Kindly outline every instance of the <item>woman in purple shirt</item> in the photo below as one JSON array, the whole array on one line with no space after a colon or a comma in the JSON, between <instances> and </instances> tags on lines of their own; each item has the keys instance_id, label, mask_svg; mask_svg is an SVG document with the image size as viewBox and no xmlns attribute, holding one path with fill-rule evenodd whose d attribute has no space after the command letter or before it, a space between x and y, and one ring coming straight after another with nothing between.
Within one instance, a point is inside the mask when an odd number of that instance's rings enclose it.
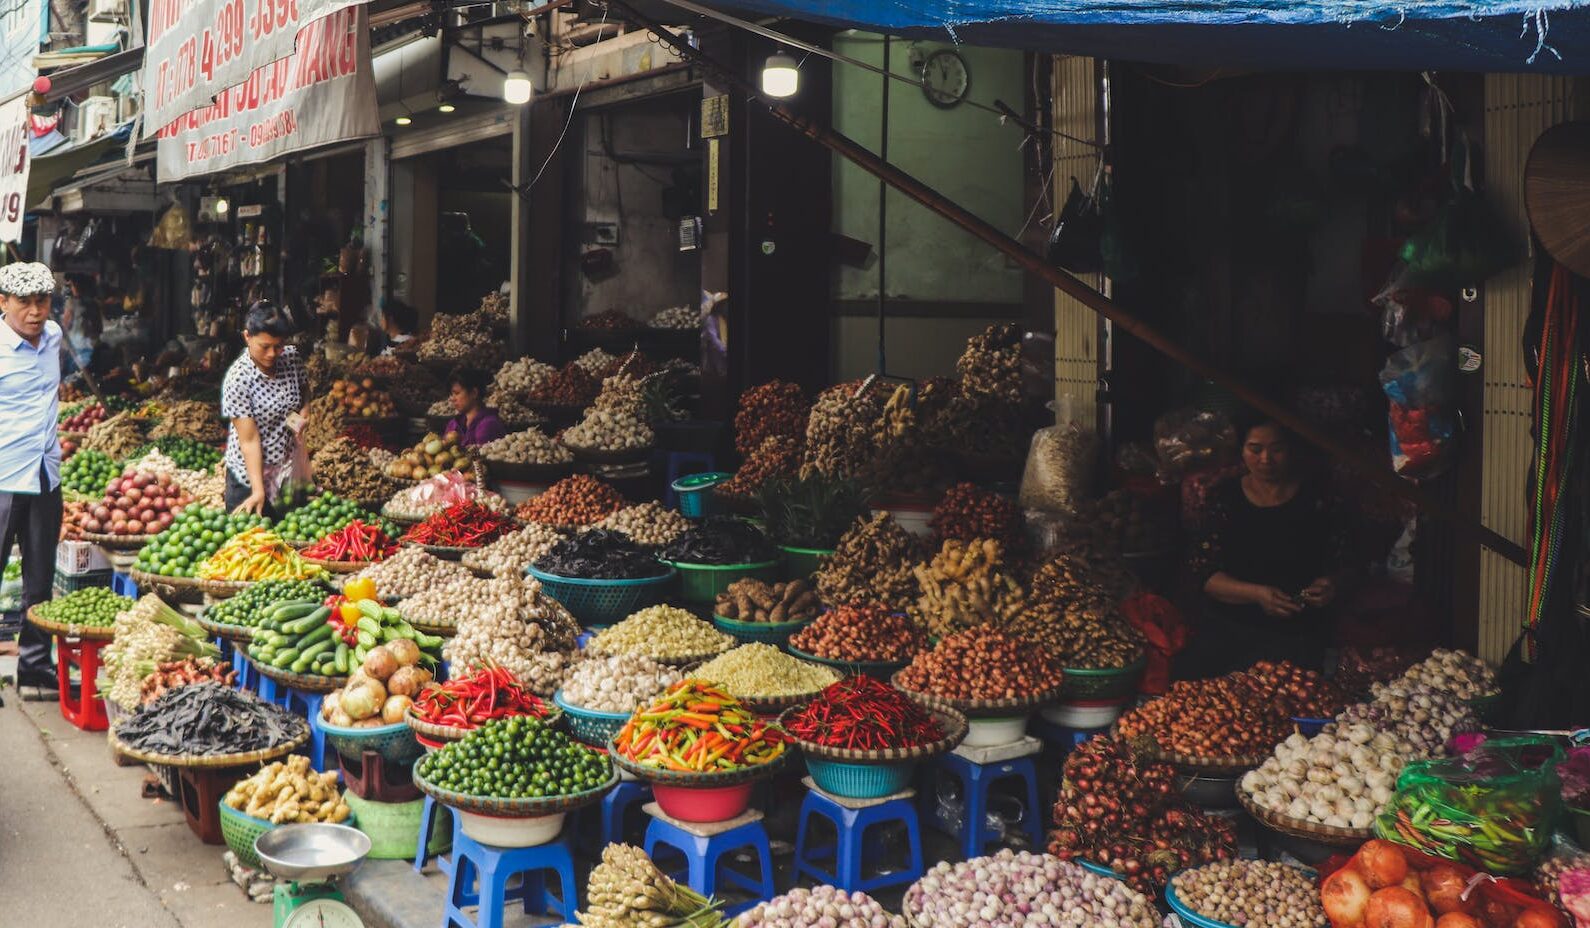
<instances>
[{"instance_id":1,"label":"woman in purple shirt","mask_svg":"<svg viewBox=\"0 0 1590 928\"><path fill-rule=\"evenodd\" d=\"M456 370L451 380L450 400L458 414L447 425L446 432L458 434L460 445L466 448L473 448L502 437L508 432L495 411L484 406L483 399L488 382L483 372L463 368Z\"/></svg>"}]
</instances>

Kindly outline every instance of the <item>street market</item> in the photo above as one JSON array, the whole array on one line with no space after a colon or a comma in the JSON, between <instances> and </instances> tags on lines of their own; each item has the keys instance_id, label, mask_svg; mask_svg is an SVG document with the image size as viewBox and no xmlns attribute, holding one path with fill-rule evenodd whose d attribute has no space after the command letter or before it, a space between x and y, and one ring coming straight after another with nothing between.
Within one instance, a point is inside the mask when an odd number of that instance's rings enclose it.
<instances>
[{"instance_id":1,"label":"street market","mask_svg":"<svg viewBox=\"0 0 1590 928\"><path fill-rule=\"evenodd\" d=\"M1590 455L1586 455L1590 196L1590 13L1573 3L1407 11L1388 3L1023 5L736 0L544 4L89 0L3 10L1 131L28 139L1 186L0 333L0 730L26 790L71 801L60 827L95 869L135 877L101 893L135 919L147 893L174 925L329 928L1590 928ZM8 857L0 887L35 922L57 892ZM204 906L173 898L207 880Z\"/></svg>"}]
</instances>

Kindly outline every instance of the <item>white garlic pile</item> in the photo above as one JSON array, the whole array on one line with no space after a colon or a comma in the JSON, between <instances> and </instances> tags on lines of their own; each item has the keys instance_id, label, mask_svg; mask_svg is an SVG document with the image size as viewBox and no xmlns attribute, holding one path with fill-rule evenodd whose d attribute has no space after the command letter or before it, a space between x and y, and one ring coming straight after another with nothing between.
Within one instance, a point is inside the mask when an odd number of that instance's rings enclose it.
<instances>
[{"instance_id":1,"label":"white garlic pile","mask_svg":"<svg viewBox=\"0 0 1590 928\"><path fill-rule=\"evenodd\" d=\"M602 383L601 390L592 405L591 410L627 415L637 419L643 418L645 406L645 395L640 378L621 374L608 377Z\"/></svg>"},{"instance_id":2,"label":"white garlic pile","mask_svg":"<svg viewBox=\"0 0 1590 928\"><path fill-rule=\"evenodd\" d=\"M457 412L450 399L445 398L436 401L427 409L427 414L431 416L454 416Z\"/></svg>"},{"instance_id":3,"label":"white garlic pile","mask_svg":"<svg viewBox=\"0 0 1590 928\"><path fill-rule=\"evenodd\" d=\"M651 327L659 329L678 330L692 330L698 327L698 312L688 305L666 308L658 312L651 318L649 323Z\"/></svg>"},{"instance_id":4,"label":"white garlic pile","mask_svg":"<svg viewBox=\"0 0 1590 928\"><path fill-rule=\"evenodd\" d=\"M562 437L565 444L579 448L614 451L651 447L655 440L655 435L650 427L633 415L625 413L613 413L592 409L581 423L567 430Z\"/></svg>"},{"instance_id":5,"label":"white garlic pile","mask_svg":"<svg viewBox=\"0 0 1590 928\"><path fill-rule=\"evenodd\" d=\"M570 666L579 659L574 642L581 629L567 610L544 592L539 582L528 578L502 578L491 581L499 595L485 605L458 613L456 636L444 645L443 654L453 668L470 667L486 662L505 667L541 697L551 697Z\"/></svg>"},{"instance_id":6,"label":"white garlic pile","mask_svg":"<svg viewBox=\"0 0 1590 928\"><path fill-rule=\"evenodd\" d=\"M637 544L648 547L660 547L673 541L689 527L689 520L677 511L666 507L656 500L638 505L627 507L611 514L596 524L593 528L617 531L626 535Z\"/></svg>"},{"instance_id":7,"label":"white garlic pile","mask_svg":"<svg viewBox=\"0 0 1590 928\"><path fill-rule=\"evenodd\" d=\"M573 456L561 443L542 432L534 428L511 433L481 446L480 453L488 462L495 461L513 463L558 464L572 461Z\"/></svg>"},{"instance_id":8,"label":"white garlic pile","mask_svg":"<svg viewBox=\"0 0 1590 928\"><path fill-rule=\"evenodd\" d=\"M565 537L563 532L553 527L537 523L531 523L522 529L502 537L486 547L467 552L462 559L466 567L499 576L521 576L530 563L544 554L554 545Z\"/></svg>"},{"instance_id":9,"label":"white garlic pile","mask_svg":"<svg viewBox=\"0 0 1590 928\"><path fill-rule=\"evenodd\" d=\"M1445 690L1460 699L1466 700L1493 695L1501 690L1494 670L1482 660L1463 650L1435 649L1428 658L1414 665L1403 675L1402 680L1412 683L1424 683L1438 690Z\"/></svg>"},{"instance_id":10,"label":"white garlic pile","mask_svg":"<svg viewBox=\"0 0 1590 928\"><path fill-rule=\"evenodd\" d=\"M575 706L597 712L629 713L682 678L681 671L660 664L644 656L633 654L617 654L590 658L575 666L562 683L563 700Z\"/></svg>"},{"instance_id":11,"label":"white garlic pile","mask_svg":"<svg viewBox=\"0 0 1590 928\"><path fill-rule=\"evenodd\" d=\"M502 590L491 585L496 581L465 576L419 592L404 599L400 605L400 613L407 621L419 623L429 628L453 628L460 614L489 605L502 595Z\"/></svg>"},{"instance_id":12,"label":"white garlic pile","mask_svg":"<svg viewBox=\"0 0 1590 928\"><path fill-rule=\"evenodd\" d=\"M618 357L599 348L593 348L592 350L582 355L572 363L594 377L598 376L615 361Z\"/></svg>"},{"instance_id":13,"label":"white garlic pile","mask_svg":"<svg viewBox=\"0 0 1590 928\"><path fill-rule=\"evenodd\" d=\"M507 361L497 372L491 384L491 392L523 395L529 394L542 380L556 372L556 367L529 357Z\"/></svg>"},{"instance_id":14,"label":"white garlic pile","mask_svg":"<svg viewBox=\"0 0 1590 928\"><path fill-rule=\"evenodd\" d=\"M1364 723L1329 725L1312 739L1296 733L1288 737L1260 767L1243 775L1240 786L1256 806L1287 817L1335 827L1363 829L1371 827L1376 813L1391 799L1398 773L1407 762L1424 756L1418 746Z\"/></svg>"},{"instance_id":15,"label":"white garlic pile","mask_svg":"<svg viewBox=\"0 0 1590 928\"><path fill-rule=\"evenodd\" d=\"M1378 683L1371 686L1372 701L1351 705L1336 717L1339 723L1364 722L1417 746L1424 756L1436 757L1454 734L1478 730L1480 726L1472 708L1465 700L1424 683L1409 682L1405 677L1388 683Z\"/></svg>"},{"instance_id":16,"label":"white garlic pile","mask_svg":"<svg viewBox=\"0 0 1590 928\"><path fill-rule=\"evenodd\" d=\"M373 564L352 576L370 579L375 582L378 594L384 598L406 598L471 577L461 564L436 558L418 547L404 546L390 558Z\"/></svg>"}]
</instances>

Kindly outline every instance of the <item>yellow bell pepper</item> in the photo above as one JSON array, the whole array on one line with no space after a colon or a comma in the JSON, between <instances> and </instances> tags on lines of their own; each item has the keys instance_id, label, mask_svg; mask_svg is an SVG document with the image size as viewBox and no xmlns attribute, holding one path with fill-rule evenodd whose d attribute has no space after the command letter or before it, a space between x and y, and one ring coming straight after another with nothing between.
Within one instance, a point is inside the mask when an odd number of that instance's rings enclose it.
<instances>
[{"instance_id":1,"label":"yellow bell pepper","mask_svg":"<svg viewBox=\"0 0 1590 928\"><path fill-rule=\"evenodd\" d=\"M350 601L376 600L377 596L376 585L371 578L353 578L344 585L343 594Z\"/></svg>"}]
</instances>

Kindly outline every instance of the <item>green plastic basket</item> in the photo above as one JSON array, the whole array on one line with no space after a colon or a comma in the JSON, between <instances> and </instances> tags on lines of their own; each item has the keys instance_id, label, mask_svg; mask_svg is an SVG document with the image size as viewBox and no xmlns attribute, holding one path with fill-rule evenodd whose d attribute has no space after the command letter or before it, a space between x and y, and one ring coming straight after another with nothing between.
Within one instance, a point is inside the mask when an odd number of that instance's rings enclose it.
<instances>
[{"instance_id":1,"label":"green plastic basket","mask_svg":"<svg viewBox=\"0 0 1590 928\"><path fill-rule=\"evenodd\" d=\"M1098 700L1127 697L1135 693L1146 667L1146 657L1141 657L1125 667L1106 669L1064 668L1061 701Z\"/></svg>"},{"instance_id":2,"label":"green plastic basket","mask_svg":"<svg viewBox=\"0 0 1590 928\"><path fill-rule=\"evenodd\" d=\"M673 481L671 487L676 495L678 508L681 514L690 518L700 518L718 513L719 507L712 487L729 479L733 474L721 472L703 472L682 477Z\"/></svg>"},{"instance_id":3,"label":"green plastic basket","mask_svg":"<svg viewBox=\"0 0 1590 928\"><path fill-rule=\"evenodd\" d=\"M371 859L386 859L409 860L415 856L424 804L423 799L399 803L376 802L362 799L350 791L344 794L344 798L359 823L359 829L371 839L371 849L368 855ZM428 855L446 853L451 847L451 824L446 814L435 815L427 844Z\"/></svg>"},{"instance_id":4,"label":"green plastic basket","mask_svg":"<svg viewBox=\"0 0 1590 928\"><path fill-rule=\"evenodd\" d=\"M402 766L412 763L424 754L423 749L415 739L413 729L404 722L377 727L347 728L331 725L317 715L311 721L312 725L324 733L326 741L342 756L358 760L364 751L373 751L379 754L387 764Z\"/></svg>"},{"instance_id":5,"label":"green plastic basket","mask_svg":"<svg viewBox=\"0 0 1590 928\"><path fill-rule=\"evenodd\" d=\"M255 869L264 869L254 849L254 843L259 836L277 827L270 821L249 816L231 807L223 801L219 803L221 829L225 844L233 851L244 866Z\"/></svg>"},{"instance_id":6,"label":"green plastic basket","mask_svg":"<svg viewBox=\"0 0 1590 928\"><path fill-rule=\"evenodd\" d=\"M878 764L852 764L821 759L807 755L805 760L808 771L819 788L832 795L857 799L873 799L901 792L911 784L916 762Z\"/></svg>"},{"instance_id":7,"label":"green plastic basket","mask_svg":"<svg viewBox=\"0 0 1590 928\"><path fill-rule=\"evenodd\" d=\"M785 554L785 575L787 579L794 580L804 579L815 573L820 568L820 558L834 554L835 549L804 548L780 545L780 549Z\"/></svg>"},{"instance_id":8,"label":"green plastic basket","mask_svg":"<svg viewBox=\"0 0 1590 928\"><path fill-rule=\"evenodd\" d=\"M715 627L724 632L733 636L742 643L764 643L782 647L786 645L791 636L809 624L809 620L776 623L756 622L746 622L730 619L714 614L712 620Z\"/></svg>"},{"instance_id":9,"label":"green plastic basket","mask_svg":"<svg viewBox=\"0 0 1590 928\"><path fill-rule=\"evenodd\" d=\"M618 713L598 712L581 708L568 703L559 688L554 694L554 703L563 710L571 732L577 740L589 745L605 748L629 719L630 713Z\"/></svg>"},{"instance_id":10,"label":"green plastic basket","mask_svg":"<svg viewBox=\"0 0 1590 928\"><path fill-rule=\"evenodd\" d=\"M724 565L709 565L670 561L665 562L677 571L681 579L681 598L686 604L711 605L732 583L745 578L751 578L773 583L779 580L783 569L781 558L762 562Z\"/></svg>"},{"instance_id":11,"label":"green plastic basket","mask_svg":"<svg viewBox=\"0 0 1590 928\"><path fill-rule=\"evenodd\" d=\"M678 574L671 566L659 577L626 580L588 579L563 577L543 572L533 567L526 568L528 575L538 580L549 595L563 605L583 626L612 625L642 608L662 602L665 593Z\"/></svg>"}]
</instances>

